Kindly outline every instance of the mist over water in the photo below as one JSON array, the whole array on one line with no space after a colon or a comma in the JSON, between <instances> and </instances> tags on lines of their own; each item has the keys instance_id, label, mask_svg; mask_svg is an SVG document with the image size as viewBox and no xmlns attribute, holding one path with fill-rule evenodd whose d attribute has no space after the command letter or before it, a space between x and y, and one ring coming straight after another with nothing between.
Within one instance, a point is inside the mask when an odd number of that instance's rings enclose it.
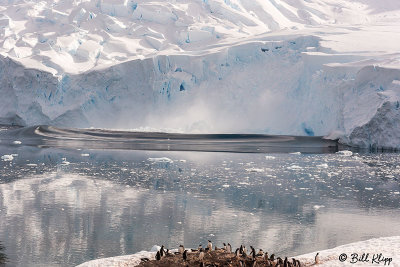
<instances>
[{"instance_id":1,"label":"mist over water","mask_svg":"<svg viewBox=\"0 0 400 267\"><path fill-rule=\"evenodd\" d=\"M149 250L155 244L175 248L182 244L186 247L196 247L210 239L219 247L224 242L229 242L236 248L242 243L282 255L293 256L375 237L399 235L400 217L399 154L355 154L348 156L338 154L228 153L177 151L88 150L77 148L40 147L2 144L1 149L2 154L15 155L11 161L0 160L0 239L6 248L6 253L10 260L10 266L72 266L96 258L130 254L143 250Z\"/></svg>"}]
</instances>

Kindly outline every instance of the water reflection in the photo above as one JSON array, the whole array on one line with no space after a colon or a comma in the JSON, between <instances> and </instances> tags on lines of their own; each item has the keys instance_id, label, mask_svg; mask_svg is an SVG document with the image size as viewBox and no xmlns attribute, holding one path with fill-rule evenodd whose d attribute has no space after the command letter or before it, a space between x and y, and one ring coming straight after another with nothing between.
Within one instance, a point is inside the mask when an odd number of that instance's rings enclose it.
<instances>
[{"instance_id":1,"label":"water reflection","mask_svg":"<svg viewBox=\"0 0 400 267\"><path fill-rule=\"evenodd\" d=\"M1 240L0 243L0 266L5 266L5 265L7 261L7 257L5 253L4 254L5 247L3 246Z\"/></svg>"},{"instance_id":2,"label":"water reflection","mask_svg":"<svg viewBox=\"0 0 400 267\"><path fill-rule=\"evenodd\" d=\"M399 216L400 190L397 178L400 170L397 166L399 154L371 154L348 157L332 154L325 155L255 154L234 154L185 152L83 151L19 147L6 153L19 155L11 162L0 161L0 240L4 240L8 256L15 265L24 266L31 265L72 266L94 258L128 254L150 248L155 244L164 244L168 247L176 247L181 243L192 248L210 238L218 245L228 241L234 246L248 242L255 246L282 254L294 255L327 248L342 244L380 236L398 235L400 227Z\"/></svg>"}]
</instances>

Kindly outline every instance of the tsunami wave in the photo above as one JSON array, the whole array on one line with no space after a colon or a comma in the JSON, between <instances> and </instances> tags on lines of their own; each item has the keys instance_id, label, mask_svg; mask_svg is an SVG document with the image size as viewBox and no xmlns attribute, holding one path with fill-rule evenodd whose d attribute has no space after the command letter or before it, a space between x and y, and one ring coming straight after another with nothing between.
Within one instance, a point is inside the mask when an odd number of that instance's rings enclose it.
<instances>
[{"instance_id":1,"label":"tsunami wave","mask_svg":"<svg viewBox=\"0 0 400 267\"><path fill-rule=\"evenodd\" d=\"M57 147L91 149L113 149L136 150L181 151L229 152L242 153L287 153L291 152L314 153L333 153L338 151L339 147L337 140L329 140L319 137L275 135L251 134L191 134L175 133L153 132L138 132L103 129L90 129L62 128L45 125L8 129L0 132L0 137L3 141L2 144L16 145L15 140L24 145L43 147Z\"/></svg>"}]
</instances>

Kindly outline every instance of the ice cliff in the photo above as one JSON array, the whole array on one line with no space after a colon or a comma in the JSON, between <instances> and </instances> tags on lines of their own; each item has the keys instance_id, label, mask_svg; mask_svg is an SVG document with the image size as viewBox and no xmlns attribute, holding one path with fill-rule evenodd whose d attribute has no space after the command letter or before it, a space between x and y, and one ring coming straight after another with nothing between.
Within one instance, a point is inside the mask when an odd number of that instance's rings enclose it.
<instances>
[{"instance_id":1,"label":"ice cliff","mask_svg":"<svg viewBox=\"0 0 400 267\"><path fill-rule=\"evenodd\" d=\"M337 138L348 144L365 147L400 148L400 56L397 45L400 40L400 2L393 0L378 2L367 0L338 1L322 0L303 1L289 0L230 0L179 0L168 2L117 0L85 1L0 1L0 123L21 125L52 124L61 126L115 128L213 133L218 132L306 135L321 135Z\"/></svg>"}]
</instances>

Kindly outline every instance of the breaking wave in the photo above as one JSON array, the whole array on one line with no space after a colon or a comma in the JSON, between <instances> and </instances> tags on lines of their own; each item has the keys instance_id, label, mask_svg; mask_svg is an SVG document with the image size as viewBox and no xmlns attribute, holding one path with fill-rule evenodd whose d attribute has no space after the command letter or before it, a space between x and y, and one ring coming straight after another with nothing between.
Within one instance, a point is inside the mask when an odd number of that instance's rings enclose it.
<instances>
[{"instance_id":1,"label":"breaking wave","mask_svg":"<svg viewBox=\"0 0 400 267\"><path fill-rule=\"evenodd\" d=\"M286 153L291 152L314 153L333 153L338 151L338 142L335 140L329 140L318 137L251 134L191 134L175 133L153 132L140 132L100 129L90 129L60 128L52 126L43 125L6 130L1 132L1 140L8 140L10 145L15 145L15 140L20 140L22 145L27 145L43 147L63 147L93 149L122 149L133 150L188 151L228 152L243 153Z\"/></svg>"}]
</instances>

